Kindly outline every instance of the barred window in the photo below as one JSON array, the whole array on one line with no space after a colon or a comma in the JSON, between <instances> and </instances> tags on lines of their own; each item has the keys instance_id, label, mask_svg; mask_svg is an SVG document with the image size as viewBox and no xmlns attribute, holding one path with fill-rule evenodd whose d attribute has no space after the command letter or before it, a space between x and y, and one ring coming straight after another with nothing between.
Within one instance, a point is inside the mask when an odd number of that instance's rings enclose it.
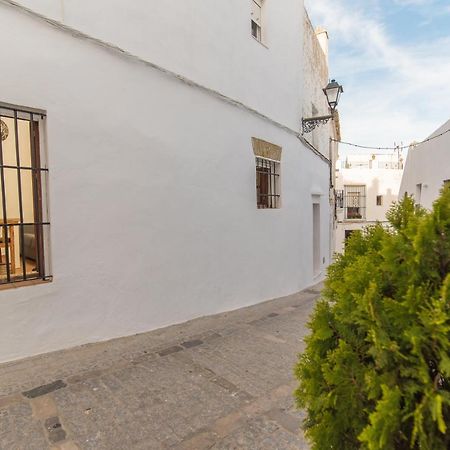
<instances>
[{"instance_id":1,"label":"barred window","mask_svg":"<svg viewBox=\"0 0 450 450\"><path fill-rule=\"evenodd\" d=\"M360 219L365 219L366 215L366 189L364 185L359 186L349 185L345 185L344 188L344 201L345 219L349 220Z\"/></svg>"},{"instance_id":2,"label":"barred window","mask_svg":"<svg viewBox=\"0 0 450 450\"><path fill-rule=\"evenodd\" d=\"M279 179L280 175L279 173L280 163L278 162L263 158L256 157L256 181L257 207L260 209L279 208L280 204L280 196Z\"/></svg>"},{"instance_id":3,"label":"barred window","mask_svg":"<svg viewBox=\"0 0 450 450\"><path fill-rule=\"evenodd\" d=\"M36 110L0 103L1 136L0 143L0 284L13 283L29 280L45 280L50 279L47 248L49 243L49 226L45 193L47 184L48 170L46 166L45 155L41 150L43 146L43 134L41 129L46 113Z\"/></svg>"}]
</instances>

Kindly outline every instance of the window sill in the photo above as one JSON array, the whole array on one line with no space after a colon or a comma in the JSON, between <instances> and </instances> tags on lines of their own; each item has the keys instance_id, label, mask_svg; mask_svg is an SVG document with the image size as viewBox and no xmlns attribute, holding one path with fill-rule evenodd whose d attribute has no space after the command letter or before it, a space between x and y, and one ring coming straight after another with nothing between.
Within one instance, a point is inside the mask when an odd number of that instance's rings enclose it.
<instances>
[{"instance_id":1,"label":"window sill","mask_svg":"<svg viewBox=\"0 0 450 450\"><path fill-rule=\"evenodd\" d=\"M252 35L251 34L252 39L263 47L268 50L270 48L266 45L261 41L256 38Z\"/></svg>"},{"instance_id":2,"label":"window sill","mask_svg":"<svg viewBox=\"0 0 450 450\"><path fill-rule=\"evenodd\" d=\"M23 287L27 287L45 284L51 283L52 279L43 280L41 279L36 279L34 280L30 280L0 284L0 291L14 289L19 289Z\"/></svg>"}]
</instances>

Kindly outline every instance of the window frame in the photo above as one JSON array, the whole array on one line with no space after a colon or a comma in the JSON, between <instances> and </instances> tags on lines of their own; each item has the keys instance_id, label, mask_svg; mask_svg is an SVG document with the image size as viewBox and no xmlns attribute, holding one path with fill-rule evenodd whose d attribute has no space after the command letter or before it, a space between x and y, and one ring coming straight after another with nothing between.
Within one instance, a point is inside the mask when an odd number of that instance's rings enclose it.
<instances>
[{"instance_id":1,"label":"window frame","mask_svg":"<svg viewBox=\"0 0 450 450\"><path fill-rule=\"evenodd\" d=\"M256 194L256 203L258 209L279 209L281 206L280 181L280 162L268 158L264 158L259 156L255 156ZM262 179L266 179L264 183L265 188L263 194L261 191L262 184Z\"/></svg>"},{"instance_id":2,"label":"window frame","mask_svg":"<svg viewBox=\"0 0 450 450\"><path fill-rule=\"evenodd\" d=\"M0 211L0 226L4 242L4 247L6 267L6 281L0 280L0 289L22 285L36 284L36 282L51 281L53 278L49 262L50 226L48 207L48 174L47 157L45 141L45 128L46 112L43 110L0 102L0 117L12 119L14 126L14 141L15 165L5 164L3 141L0 137L0 196L2 204ZM12 218L8 216L7 205L10 201L7 197L6 192L7 188L6 183L5 170L15 170L17 174L17 202L19 219L17 223ZM36 274L27 272L26 263L27 258L24 253L24 241L25 227L34 227ZM33 210L33 221L28 221L24 217L22 174L25 170L31 174L31 190ZM19 144L19 121L25 121L29 122L30 165L23 165L23 156L20 149L22 143ZM16 226L19 245L19 257L22 271L15 275L17 267L12 264L14 260L12 254L15 244L11 245L11 237L16 234Z\"/></svg>"},{"instance_id":3,"label":"window frame","mask_svg":"<svg viewBox=\"0 0 450 450\"><path fill-rule=\"evenodd\" d=\"M366 185L344 185L344 219L347 221L362 221L366 220L366 200L367 196L366 191ZM352 211L351 215L348 213ZM355 203L359 203L356 205Z\"/></svg>"},{"instance_id":4,"label":"window frame","mask_svg":"<svg viewBox=\"0 0 450 450\"><path fill-rule=\"evenodd\" d=\"M251 0L251 34L254 39L263 45L263 12L264 0ZM255 12L258 7L259 11L258 17L255 17L254 10Z\"/></svg>"}]
</instances>

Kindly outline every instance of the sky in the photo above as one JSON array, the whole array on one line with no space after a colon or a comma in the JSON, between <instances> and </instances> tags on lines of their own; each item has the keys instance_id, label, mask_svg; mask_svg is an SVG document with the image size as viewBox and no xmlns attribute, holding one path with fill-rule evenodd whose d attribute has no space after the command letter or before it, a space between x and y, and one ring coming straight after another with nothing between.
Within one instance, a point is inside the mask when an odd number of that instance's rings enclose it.
<instances>
[{"instance_id":1,"label":"sky","mask_svg":"<svg viewBox=\"0 0 450 450\"><path fill-rule=\"evenodd\" d=\"M338 107L341 118L342 140L364 145L385 146L423 140L450 118L450 0L304 0L313 25L325 27L329 34L330 58L330 78L334 78L345 87Z\"/></svg>"}]
</instances>

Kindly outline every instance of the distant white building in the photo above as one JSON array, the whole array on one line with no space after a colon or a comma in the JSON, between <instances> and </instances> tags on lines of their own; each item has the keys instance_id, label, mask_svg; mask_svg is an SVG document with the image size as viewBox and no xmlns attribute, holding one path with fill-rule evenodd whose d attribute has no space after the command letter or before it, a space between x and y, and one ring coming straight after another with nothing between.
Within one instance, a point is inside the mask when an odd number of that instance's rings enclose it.
<instances>
[{"instance_id":1,"label":"distant white building","mask_svg":"<svg viewBox=\"0 0 450 450\"><path fill-rule=\"evenodd\" d=\"M335 150L329 139L337 135L336 123L329 123L307 136L301 134L301 117L329 113L322 90L328 80L325 31L315 34L300 0L252 0L232 2L142 0L129 2L58 0L18 0L0 3L0 26L7 41L2 47L3 70L0 79L0 113L2 124L0 189L2 218L0 294L0 362L73 346L136 333L294 293L322 279L331 257L332 236L330 184Z\"/></svg>"},{"instance_id":2,"label":"distant white building","mask_svg":"<svg viewBox=\"0 0 450 450\"><path fill-rule=\"evenodd\" d=\"M337 162L336 173L336 215L337 219L336 234L336 243L335 252L340 253L344 250L346 238L355 230L360 230L371 224L387 222L386 214L393 202L397 201L399 189L403 171L403 160L398 153L391 155L372 155L368 154L350 155Z\"/></svg>"},{"instance_id":3,"label":"distant white building","mask_svg":"<svg viewBox=\"0 0 450 450\"><path fill-rule=\"evenodd\" d=\"M450 183L450 132L446 132L450 127L450 119L434 132L429 138L435 137L445 132L443 135L422 144L410 147L407 157L399 194L402 197L406 194L414 196L416 202L426 208L430 209L433 203L438 197L441 189L445 183Z\"/></svg>"}]
</instances>

